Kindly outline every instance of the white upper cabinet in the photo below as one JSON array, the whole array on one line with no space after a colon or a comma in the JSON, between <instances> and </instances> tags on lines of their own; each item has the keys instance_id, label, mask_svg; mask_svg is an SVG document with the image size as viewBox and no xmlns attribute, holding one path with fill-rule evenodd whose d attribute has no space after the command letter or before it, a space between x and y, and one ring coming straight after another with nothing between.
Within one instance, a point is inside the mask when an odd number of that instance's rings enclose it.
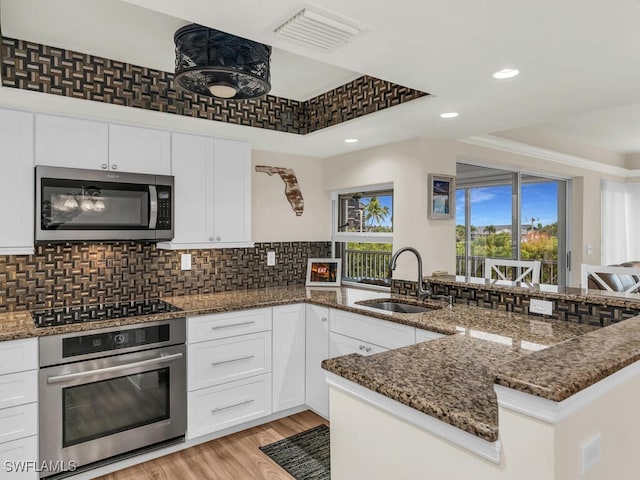
<instances>
[{"instance_id":1,"label":"white upper cabinet","mask_svg":"<svg viewBox=\"0 0 640 480\"><path fill-rule=\"evenodd\" d=\"M166 131L112 124L109 127L109 169L115 171L162 175L171 175L171 133Z\"/></svg>"},{"instance_id":2,"label":"white upper cabinet","mask_svg":"<svg viewBox=\"0 0 640 480\"><path fill-rule=\"evenodd\" d=\"M225 243L250 242L251 215L251 179L250 175L251 163L250 145L244 142L216 139L214 143L214 188L215 224L214 229L215 241Z\"/></svg>"},{"instance_id":3,"label":"white upper cabinet","mask_svg":"<svg viewBox=\"0 0 640 480\"><path fill-rule=\"evenodd\" d=\"M59 167L93 169L107 169L109 160L108 151L108 124L94 121L46 115L36 115L36 127L35 160L36 165L46 165Z\"/></svg>"},{"instance_id":4,"label":"white upper cabinet","mask_svg":"<svg viewBox=\"0 0 640 480\"><path fill-rule=\"evenodd\" d=\"M0 255L19 254L31 254L34 250L34 203L33 132L33 115L29 113L7 110L0 110L0 168L2 172L0 176L0 206L0 223L3 227L0 231Z\"/></svg>"},{"instance_id":5,"label":"white upper cabinet","mask_svg":"<svg viewBox=\"0 0 640 480\"><path fill-rule=\"evenodd\" d=\"M250 245L251 202L250 167L251 169L250 148L248 143L225 140L220 140L202 136L173 133L172 138L172 164L175 181L175 236L173 241L157 244L161 248L177 249L198 248L220 248Z\"/></svg>"},{"instance_id":6,"label":"white upper cabinet","mask_svg":"<svg viewBox=\"0 0 640 480\"><path fill-rule=\"evenodd\" d=\"M36 115L36 137L35 148L36 164L72 168L164 175L171 175L171 133L166 131L112 124L94 121L47 115Z\"/></svg>"}]
</instances>

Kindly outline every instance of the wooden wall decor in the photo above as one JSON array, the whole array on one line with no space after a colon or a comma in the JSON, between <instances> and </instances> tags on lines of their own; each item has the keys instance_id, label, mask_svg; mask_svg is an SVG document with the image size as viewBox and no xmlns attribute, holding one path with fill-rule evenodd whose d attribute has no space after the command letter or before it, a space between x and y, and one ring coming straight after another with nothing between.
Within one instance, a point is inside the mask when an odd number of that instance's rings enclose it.
<instances>
[{"instance_id":1,"label":"wooden wall decor","mask_svg":"<svg viewBox=\"0 0 640 480\"><path fill-rule=\"evenodd\" d=\"M298 182L297 178L293 169L281 167L261 166L256 166L255 168L256 172L266 173L270 176L278 174L285 184L285 195L297 217L303 215L304 205L304 201Z\"/></svg>"}]
</instances>

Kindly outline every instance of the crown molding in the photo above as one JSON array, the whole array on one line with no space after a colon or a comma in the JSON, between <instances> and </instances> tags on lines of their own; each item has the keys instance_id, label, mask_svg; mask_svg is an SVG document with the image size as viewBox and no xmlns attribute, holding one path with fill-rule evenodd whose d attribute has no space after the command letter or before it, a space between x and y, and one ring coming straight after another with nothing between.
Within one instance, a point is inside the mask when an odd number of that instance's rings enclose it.
<instances>
[{"instance_id":1,"label":"crown molding","mask_svg":"<svg viewBox=\"0 0 640 480\"><path fill-rule=\"evenodd\" d=\"M636 178L640 177L640 169L629 169L606 164L549 149L544 148L491 135L480 135L457 140L459 142L526 156L556 163L612 175L625 178Z\"/></svg>"}]
</instances>

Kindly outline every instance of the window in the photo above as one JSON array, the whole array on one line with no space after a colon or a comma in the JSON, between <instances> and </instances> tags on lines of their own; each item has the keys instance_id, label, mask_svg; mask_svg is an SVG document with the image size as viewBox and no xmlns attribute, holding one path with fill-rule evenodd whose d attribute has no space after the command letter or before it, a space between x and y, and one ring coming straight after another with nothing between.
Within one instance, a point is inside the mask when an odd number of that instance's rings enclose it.
<instances>
[{"instance_id":1,"label":"window","mask_svg":"<svg viewBox=\"0 0 640 480\"><path fill-rule=\"evenodd\" d=\"M344 192L336 194L334 212L334 227L333 240L335 244L336 257L341 258L343 263L342 267L343 281L372 285L389 286L389 264L392 254L393 230L393 191L391 186L381 186L374 189L354 192Z\"/></svg>"},{"instance_id":2,"label":"window","mask_svg":"<svg viewBox=\"0 0 640 480\"><path fill-rule=\"evenodd\" d=\"M541 283L561 285L566 284L566 180L459 163L457 167L456 215L456 274L482 278L485 258L498 258L541 261Z\"/></svg>"}]
</instances>

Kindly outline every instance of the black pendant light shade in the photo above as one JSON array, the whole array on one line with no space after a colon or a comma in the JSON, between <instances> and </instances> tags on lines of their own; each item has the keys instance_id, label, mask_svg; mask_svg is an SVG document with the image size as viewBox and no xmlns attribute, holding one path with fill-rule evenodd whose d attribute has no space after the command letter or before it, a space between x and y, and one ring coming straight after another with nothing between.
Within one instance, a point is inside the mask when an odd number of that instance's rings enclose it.
<instances>
[{"instance_id":1,"label":"black pendant light shade","mask_svg":"<svg viewBox=\"0 0 640 480\"><path fill-rule=\"evenodd\" d=\"M270 61L271 47L223 32L195 24L191 24L181 28L173 35L176 48L175 82L181 87L191 92L206 96L230 99L249 99L266 95L270 89Z\"/></svg>"}]
</instances>

